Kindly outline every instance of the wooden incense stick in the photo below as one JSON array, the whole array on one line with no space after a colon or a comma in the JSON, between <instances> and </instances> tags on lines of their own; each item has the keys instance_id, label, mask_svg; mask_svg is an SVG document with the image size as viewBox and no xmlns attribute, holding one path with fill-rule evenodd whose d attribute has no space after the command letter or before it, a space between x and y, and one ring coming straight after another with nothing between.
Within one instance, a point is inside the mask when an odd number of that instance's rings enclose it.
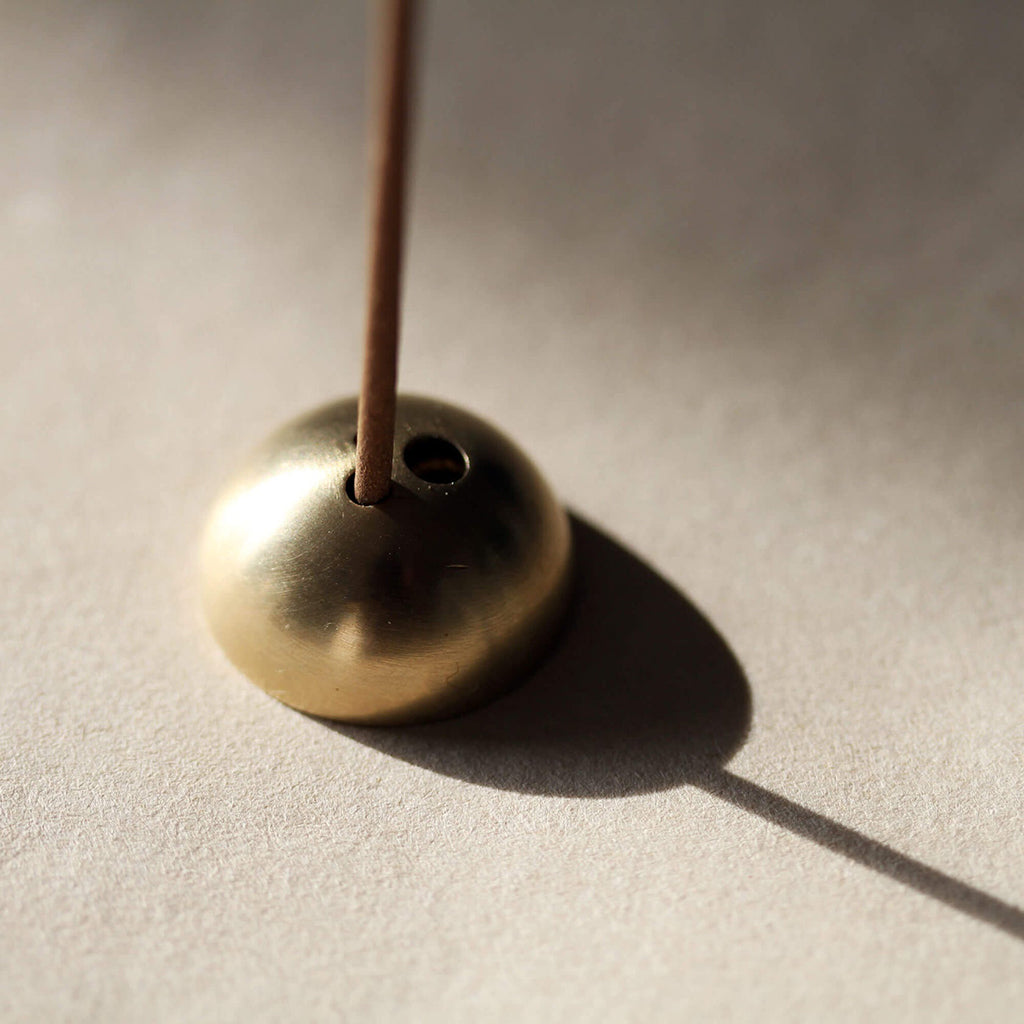
<instances>
[{"instance_id":1,"label":"wooden incense stick","mask_svg":"<svg viewBox=\"0 0 1024 1024\"><path fill-rule=\"evenodd\" d=\"M372 162L373 200L370 241L367 313L362 383L359 399L354 497L359 504L375 504L386 497L390 489L394 438L405 187L410 84L413 0L377 0L378 24L376 135L373 145Z\"/></svg>"}]
</instances>

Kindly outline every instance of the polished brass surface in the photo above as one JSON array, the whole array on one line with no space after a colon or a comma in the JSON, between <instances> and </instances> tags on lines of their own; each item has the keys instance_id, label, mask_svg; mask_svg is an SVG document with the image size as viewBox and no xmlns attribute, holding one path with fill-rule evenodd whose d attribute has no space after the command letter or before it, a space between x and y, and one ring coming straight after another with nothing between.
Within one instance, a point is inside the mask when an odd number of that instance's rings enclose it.
<instances>
[{"instance_id":1,"label":"polished brass surface","mask_svg":"<svg viewBox=\"0 0 1024 1024\"><path fill-rule=\"evenodd\" d=\"M396 724L448 716L486 701L511 686L539 658L553 638L568 600L571 543L567 516L532 463L504 436L474 415L438 401L403 395L398 400L391 493L375 506L360 506L352 498L357 407L355 398L329 404L282 427L252 453L216 501L203 537L201 560L203 601L212 632L235 665L268 693L303 712L352 722Z\"/></svg>"}]
</instances>

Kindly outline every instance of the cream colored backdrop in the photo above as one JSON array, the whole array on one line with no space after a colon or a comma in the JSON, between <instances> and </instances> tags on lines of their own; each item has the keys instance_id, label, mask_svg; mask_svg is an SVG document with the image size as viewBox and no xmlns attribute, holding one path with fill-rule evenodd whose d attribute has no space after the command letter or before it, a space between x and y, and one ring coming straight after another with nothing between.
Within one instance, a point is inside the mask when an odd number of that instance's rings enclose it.
<instances>
[{"instance_id":1,"label":"cream colored backdrop","mask_svg":"<svg viewBox=\"0 0 1024 1024\"><path fill-rule=\"evenodd\" d=\"M532 739L500 748L504 711L417 739L336 731L282 707L234 674L209 639L195 609L194 546L206 507L238 455L281 420L357 386L363 276L363 6L323 2L11 3L0 6L0 229L3 633L0 703L0 1016L7 1020L736 1021L1020 1020L1024 1000L1024 490L1024 26L1013 4L434 3L426 26L401 383L479 410L523 444L583 520L591 624L510 708ZM710 757L680 704L655 725L624 715L621 733L540 727L548 684L642 708L651 690L670 697L676 677L727 699L725 737Z\"/></svg>"}]
</instances>

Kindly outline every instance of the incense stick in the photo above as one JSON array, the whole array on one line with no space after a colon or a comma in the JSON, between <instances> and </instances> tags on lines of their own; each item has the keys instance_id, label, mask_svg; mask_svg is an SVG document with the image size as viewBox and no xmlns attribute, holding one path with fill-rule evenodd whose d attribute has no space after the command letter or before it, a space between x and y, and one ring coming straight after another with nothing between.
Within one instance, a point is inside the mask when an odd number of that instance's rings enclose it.
<instances>
[{"instance_id":1,"label":"incense stick","mask_svg":"<svg viewBox=\"0 0 1024 1024\"><path fill-rule=\"evenodd\" d=\"M373 204L370 236L367 311L363 372L359 403L354 497L359 504L375 504L386 497L390 489L394 437L404 214L404 201L411 70L411 48L413 0L378 0L378 25L376 131L372 154Z\"/></svg>"}]
</instances>

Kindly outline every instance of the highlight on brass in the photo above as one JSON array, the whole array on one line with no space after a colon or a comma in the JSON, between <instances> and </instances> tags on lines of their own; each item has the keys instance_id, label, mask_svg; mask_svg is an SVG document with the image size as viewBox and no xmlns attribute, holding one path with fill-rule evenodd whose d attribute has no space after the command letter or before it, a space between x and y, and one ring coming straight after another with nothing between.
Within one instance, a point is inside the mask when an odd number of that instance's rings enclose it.
<instances>
[{"instance_id":1,"label":"highlight on brass","mask_svg":"<svg viewBox=\"0 0 1024 1024\"><path fill-rule=\"evenodd\" d=\"M396 724L452 715L486 701L510 687L544 653L559 627L569 592L570 538L568 518L529 459L497 430L464 410L429 399L399 395L390 494L376 505L358 505L351 491L355 467L356 399L330 404L284 426L251 454L215 503L204 535L201 557L203 601L212 632L234 664L272 696L306 713L353 722Z\"/></svg>"}]
</instances>

